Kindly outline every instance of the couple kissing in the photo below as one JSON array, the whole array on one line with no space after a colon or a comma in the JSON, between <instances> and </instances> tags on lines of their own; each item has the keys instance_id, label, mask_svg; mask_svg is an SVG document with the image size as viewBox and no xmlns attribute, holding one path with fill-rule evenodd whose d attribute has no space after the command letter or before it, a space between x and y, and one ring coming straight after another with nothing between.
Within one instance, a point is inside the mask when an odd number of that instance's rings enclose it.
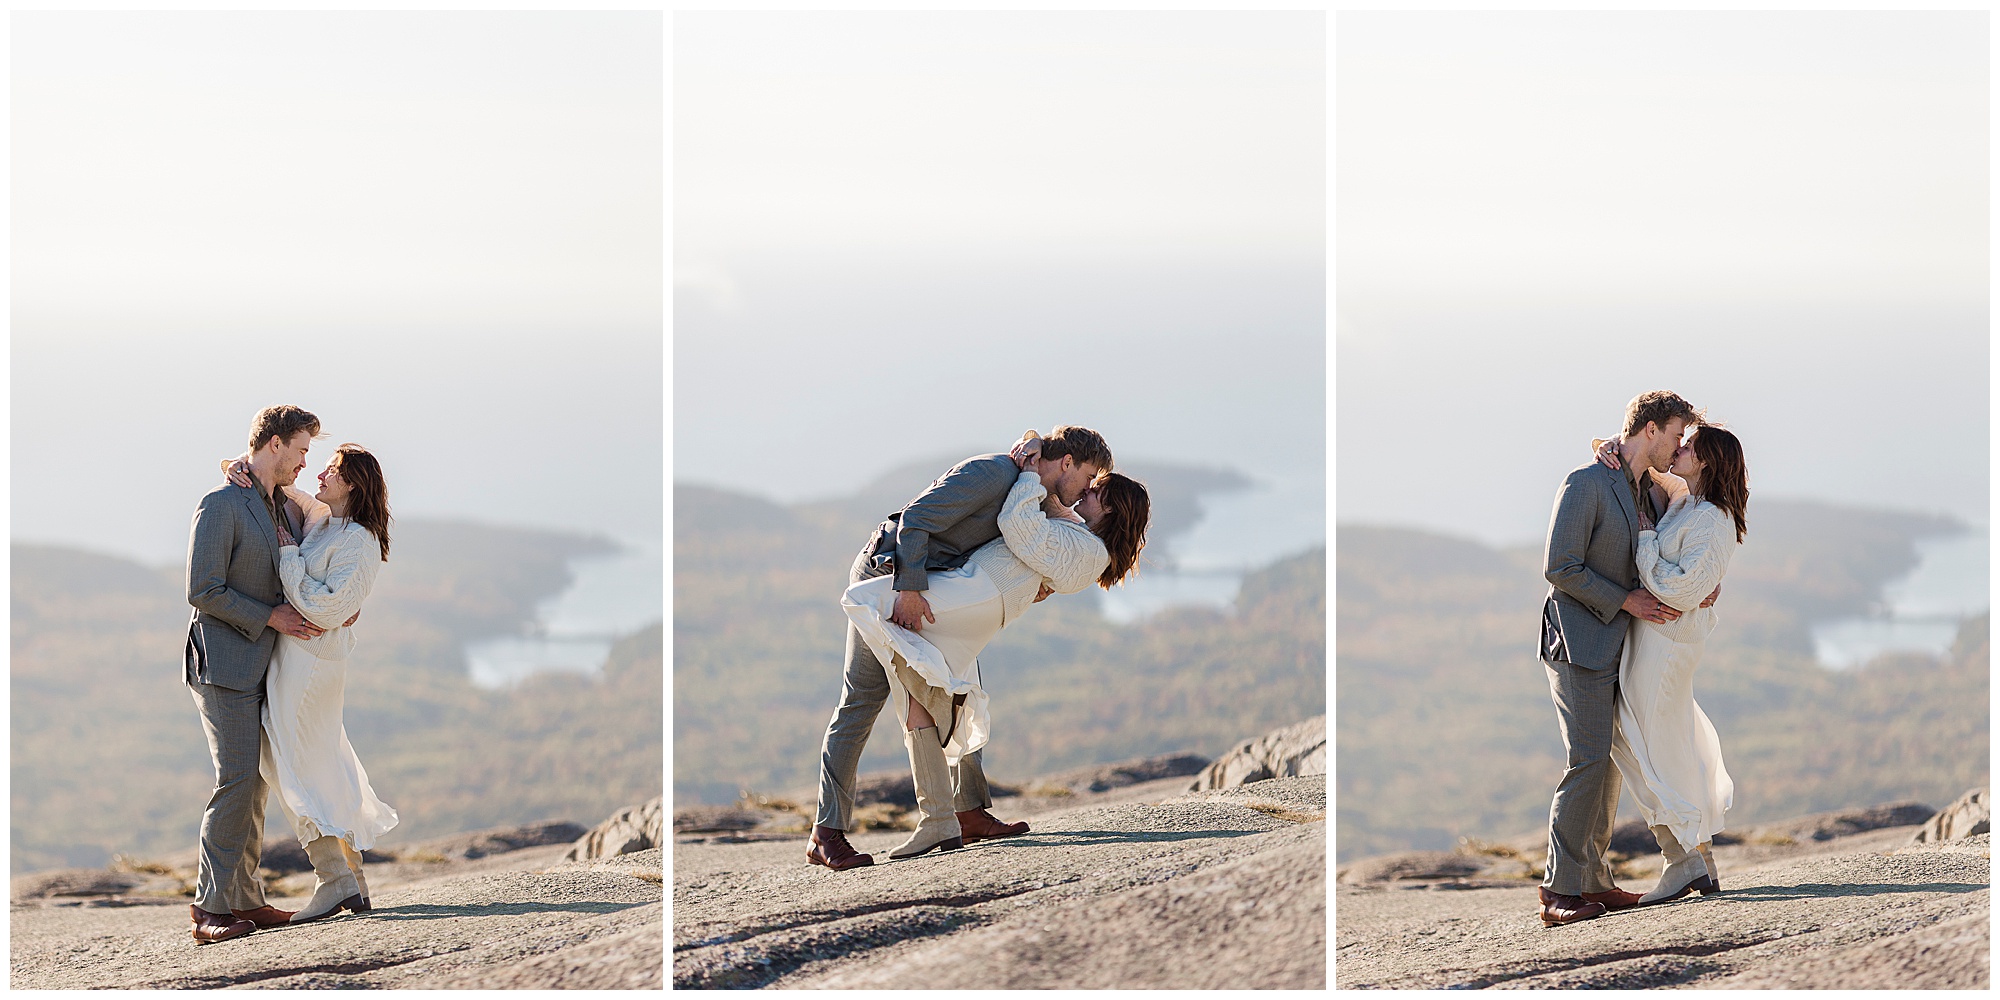
<instances>
[{"instance_id":1,"label":"couple kissing","mask_svg":"<svg viewBox=\"0 0 2000 1000\"><path fill-rule=\"evenodd\" d=\"M1567 754L1567 765L1551 805L1547 869L1540 891L1542 922L1549 928L1603 916L1608 912L1721 891L1720 875L1709 847L1733 801L1734 787L1723 763L1718 732L1693 698L1693 675L1714 627L1722 577L1747 530L1748 478L1741 442L1673 392L1651 390L1628 403L1622 435L1594 443L1596 458L1569 473L1556 499L1545 550L1545 575L1551 587L1543 608L1540 649ZM1617 888L1606 856L1622 785L1629 788L1662 853L1663 870L1656 887L1642 896Z\"/></svg>"},{"instance_id":2,"label":"couple kissing","mask_svg":"<svg viewBox=\"0 0 2000 1000\"><path fill-rule=\"evenodd\" d=\"M887 855L894 861L1028 832L1027 822L1004 823L989 813L992 801L980 760L992 725L976 657L999 631L1049 595L1117 585L1136 569L1151 513L1145 486L1113 470L1112 454L1100 434L1086 428L1059 424L1046 437L1030 430L1007 452L974 456L955 465L899 511L883 520L855 558L841 603L849 620L841 699L823 739L817 811L806 860L838 872L873 865L874 857L850 846L857 767L864 745L885 703L895 706L914 778L919 821L916 832Z\"/></svg>"}]
</instances>

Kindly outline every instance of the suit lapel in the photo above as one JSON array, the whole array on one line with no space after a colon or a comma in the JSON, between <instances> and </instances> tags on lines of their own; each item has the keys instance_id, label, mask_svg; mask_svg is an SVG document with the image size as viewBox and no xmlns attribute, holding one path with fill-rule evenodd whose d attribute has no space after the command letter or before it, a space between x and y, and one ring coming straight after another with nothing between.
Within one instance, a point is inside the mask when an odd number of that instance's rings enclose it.
<instances>
[{"instance_id":1,"label":"suit lapel","mask_svg":"<svg viewBox=\"0 0 2000 1000\"><path fill-rule=\"evenodd\" d=\"M279 546L275 526L271 520L269 508L253 487L245 490L245 504L249 508L253 521L259 525L268 544L274 568L278 565Z\"/></svg>"},{"instance_id":2,"label":"suit lapel","mask_svg":"<svg viewBox=\"0 0 2000 1000\"><path fill-rule=\"evenodd\" d=\"M1620 508L1624 515L1630 535L1635 538L1639 529L1638 513L1634 505L1633 493L1628 473L1624 470L1611 470L1599 464L1616 482L1614 492L1618 499Z\"/></svg>"}]
</instances>

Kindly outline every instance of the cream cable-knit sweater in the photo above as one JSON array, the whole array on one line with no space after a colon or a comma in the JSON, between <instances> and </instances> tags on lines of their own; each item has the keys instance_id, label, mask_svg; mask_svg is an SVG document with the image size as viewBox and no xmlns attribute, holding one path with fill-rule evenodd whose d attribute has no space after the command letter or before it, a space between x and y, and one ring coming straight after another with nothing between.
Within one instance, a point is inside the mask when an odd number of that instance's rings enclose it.
<instances>
[{"instance_id":1,"label":"cream cable-knit sweater","mask_svg":"<svg viewBox=\"0 0 2000 1000\"><path fill-rule=\"evenodd\" d=\"M286 486L285 492L307 515L304 536L297 544L280 547L280 576L286 598L306 619L327 630L321 635L299 642L323 660L344 659L351 653L356 638L342 623L362 606L382 565L379 542L368 529L350 520L332 518L328 506L301 490Z\"/></svg>"},{"instance_id":2,"label":"cream cable-knit sweater","mask_svg":"<svg viewBox=\"0 0 2000 1000\"><path fill-rule=\"evenodd\" d=\"M1080 521L1047 516L1041 508L1047 493L1034 471L1022 471L1010 491L997 519L1003 536L976 549L969 558L1000 592L1003 599L1003 627L1027 610L1045 578L1056 592L1066 594L1080 592L1095 582L1109 564L1109 554L1103 543Z\"/></svg>"},{"instance_id":3,"label":"cream cable-knit sweater","mask_svg":"<svg viewBox=\"0 0 2000 1000\"><path fill-rule=\"evenodd\" d=\"M1718 624L1715 609L1698 606L1719 584L1738 545L1733 518L1724 510L1686 492L1685 482L1669 474L1656 477L1674 497L1655 529L1641 530L1634 555L1643 586L1660 600L1684 613L1674 622L1646 625L1677 642L1703 642Z\"/></svg>"}]
</instances>

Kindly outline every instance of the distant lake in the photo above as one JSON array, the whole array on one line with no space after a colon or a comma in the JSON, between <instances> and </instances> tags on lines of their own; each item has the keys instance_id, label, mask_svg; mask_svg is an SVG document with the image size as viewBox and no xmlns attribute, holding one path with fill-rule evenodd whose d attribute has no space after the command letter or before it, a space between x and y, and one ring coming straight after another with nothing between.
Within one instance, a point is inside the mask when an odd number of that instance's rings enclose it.
<instances>
[{"instance_id":1,"label":"distant lake","mask_svg":"<svg viewBox=\"0 0 2000 1000\"><path fill-rule=\"evenodd\" d=\"M619 639L663 618L663 554L658 544L640 545L625 541L626 550L613 556L578 559L570 567L576 578L570 588L539 608L535 635L503 637L468 643L465 648L470 678L475 685L488 690L508 687L536 673L554 671L593 675L602 670L611 646Z\"/></svg>"},{"instance_id":2,"label":"distant lake","mask_svg":"<svg viewBox=\"0 0 2000 1000\"><path fill-rule=\"evenodd\" d=\"M1938 654L1948 651L1962 620L1989 610L1989 530L1978 525L1963 535L1918 541L1920 563L1911 574L1885 588L1886 616L1848 619L1818 625L1812 630L1817 658L1822 665L1835 670L1852 669L1887 651L1913 651Z\"/></svg>"},{"instance_id":3,"label":"distant lake","mask_svg":"<svg viewBox=\"0 0 2000 1000\"><path fill-rule=\"evenodd\" d=\"M1266 470L1249 471L1255 485L1245 490L1204 496L1201 501L1204 511L1202 519L1185 534L1171 540L1170 547L1182 572L1244 571L1259 568L1326 541L1326 492L1321 469L1316 465L1302 474L1274 474Z\"/></svg>"},{"instance_id":4,"label":"distant lake","mask_svg":"<svg viewBox=\"0 0 2000 1000\"><path fill-rule=\"evenodd\" d=\"M1239 571L1213 571L1174 573L1152 572L1143 573L1108 591L1099 591L1100 607L1105 618L1117 624L1128 624L1175 606L1229 607L1238 594L1244 574Z\"/></svg>"},{"instance_id":5,"label":"distant lake","mask_svg":"<svg viewBox=\"0 0 2000 1000\"><path fill-rule=\"evenodd\" d=\"M1323 478L1315 476L1259 477L1251 489L1202 497L1203 517L1193 528L1169 542L1176 565L1172 571L1150 566L1118 588L1099 592L1104 617L1123 625L1175 606L1227 607L1235 601L1246 573L1325 542L1325 495Z\"/></svg>"}]
</instances>

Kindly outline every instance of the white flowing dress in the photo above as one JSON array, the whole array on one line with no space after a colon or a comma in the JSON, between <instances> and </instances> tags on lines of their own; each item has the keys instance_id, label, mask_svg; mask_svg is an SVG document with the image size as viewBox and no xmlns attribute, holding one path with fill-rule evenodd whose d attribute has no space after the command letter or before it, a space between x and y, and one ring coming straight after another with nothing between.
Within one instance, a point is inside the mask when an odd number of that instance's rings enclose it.
<instances>
[{"instance_id":1,"label":"white flowing dress","mask_svg":"<svg viewBox=\"0 0 2000 1000\"><path fill-rule=\"evenodd\" d=\"M1724 766L1718 733L1693 696L1693 681L1705 641L1717 624L1715 609L1698 606L1719 583L1738 544L1733 517L1714 505L1686 493L1685 483L1669 478L1668 489L1677 493L1654 530L1641 531L1635 556L1643 586L1663 602L1683 612L1678 620L1662 624L1634 620L1622 652L1612 757L1648 826L1667 826L1682 847L1691 850L1723 830L1724 814L1733 802L1733 783Z\"/></svg>"},{"instance_id":2,"label":"white flowing dress","mask_svg":"<svg viewBox=\"0 0 2000 1000\"><path fill-rule=\"evenodd\" d=\"M890 683L890 699L904 728L908 726L908 695L914 694L949 738L943 746L950 763L985 746L991 730L988 699L979 675L977 656L998 631L1028 608L1045 580L1057 593L1075 593L1095 582L1110 562L1107 549L1073 512L1054 503L1045 511L1046 492L1034 472L1023 471L1012 488L997 519L1002 536L975 550L961 569L929 572L926 598L936 622L926 621L920 633L891 623L896 597L893 574L851 584L842 596L842 608L884 668ZM963 708L953 709L954 696L964 696Z\"/></svg>"},{"instance_id":3,"label":"white flowing dress","mask_svg":"<svg viewBox=\"0 0 2000 1000\"><path fill-rule=\"evenodd\" d=\"M280 634L266 677L267 695L262 717L266 739L262 767L265 780L277 789L281 806L302 846L324 836L337 836L357 851L366 850L398 822L397 812L376 796L345 732L343 718L344 687L347 659L356 642L352 630L342 624L360 609L382 564L380 544L370 530L348 519L331 517L325 505L298 491L287 492L307 512L307 528L299 544L280 548L280 573L286 598L304 617L327 631L307 641Z\"/></svg>"}]
</instances>

